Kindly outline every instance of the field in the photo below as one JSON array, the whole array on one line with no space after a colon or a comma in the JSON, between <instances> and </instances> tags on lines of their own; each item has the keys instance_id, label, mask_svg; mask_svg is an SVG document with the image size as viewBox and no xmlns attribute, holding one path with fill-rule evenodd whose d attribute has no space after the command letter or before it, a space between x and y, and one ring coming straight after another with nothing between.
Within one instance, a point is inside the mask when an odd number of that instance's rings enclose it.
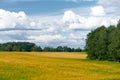
<instances>
[{"instance_id":1,"label":"field","mask_svg":"<svg viewBox=\"0 0 120 80\"><path fill-rule=\"evenodd\" d=\"M120 80L120 63L115 62L99 61L90 60L86 59L86 54L82 52L80 53L52 53L40 52L42 53L34 52L0 52L0 80Z\"/></svg>"}]
</instances>

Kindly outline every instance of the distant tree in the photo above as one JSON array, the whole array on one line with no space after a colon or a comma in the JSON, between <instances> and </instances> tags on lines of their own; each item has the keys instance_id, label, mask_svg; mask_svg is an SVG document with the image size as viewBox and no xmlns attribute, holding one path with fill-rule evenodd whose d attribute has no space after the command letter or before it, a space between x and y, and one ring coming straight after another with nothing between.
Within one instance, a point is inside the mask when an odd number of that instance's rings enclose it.
<instances>
[{"instance_id":1,"label":"distant tree","mask_svg":"<svg viewBox=\"0 0 120 80\"><path fill-rule=\"evenodd\" d=\"M73 48L71 48L71 52L75 52L75 49Z\"/></svg>"},{"instance_id":2,"label":"distant tree","mask_svg":"<svg viewBox=\"0 0 120 80\"><path fill-rule=\"evenodd\" d=\"M46 52L53 52L54 50L54 48L50 47L44 47L43 51Z\"/></svg>"},{"instance_id":3,"label":"distant tree","mask_svg":"<svg viewBox=\"0 0 120 80\"><path fill-rule=\"evenodd\" d=\"M72 49L70 47L64 46L65 47L61 47L63 48L63 52L72 52Z\"/></svg>"},{"instance_id":4,"label":"distant tree","mask_svg":"<svg viewBox=\"0 0 120 80\"><path fill-rule=\"evenodd\" d=\"M63 49L64 52L68 52L68 47L66 46L64 46Z\"/></svg>"},{"instance_id":5,"label":"distant tree","mask_svg":"<svg viewBox=\"0 0 120 80\"><path fill-rule=\"evenodd\" d=\"M62 46L58 46L56 49L57 52L63 52L63 47Z\"/></svg>"},{"instance_id":6,"label":"distant tree","mask_svg":"<svg viewBox=\"0 0 120 80\"><path fill-rule=\"evenodd\" d=\"M10 45L8 45L5 47L5 51L12 51L12 46Z\"/></svg>"},{"instance_id":7,"label":"distant tree","mask_svg":"<svg viewBox=\"0 0 120 80\"><path fill-rule=\"evenodd\" d=\"M29 52L33 50L31 49L35 46L38 47L38 51L41 51L41 47L36 46L34 43L26 42L8 42L6 43L0 44L0 51L25 51Z\"/></svg>"},{"instance_id":8,"label":"distant tree","mask_svg":"<svg viewBox=\"0 0 120 80\"><path fill-rule=\"evenodd\" d=\"M19 47L17 46L13 46L12 50L15 51L21 51Z\"/></svg>"},{"instance_id":9,"label":"distant tree","mask_svg":"<svg viewBox=\"0 0 120 80\"><path fill-rule=\"evenodd\" d=\"M118 27L120 30L120 18L117 25L117 29Z\"/></svg>"},{"instance_id":10,"label":"distant tree","mask_svg":"<svg viewBox=\"0 0 120 80\"><path fill-rule=\"evenodd\" d=\"M39 46L40 47L36 46L33 46L31 51L33 51L42 52L42 48Z\"/></svg>"},{"instance_id":11,"label":"distant tree","mask_svg":"<svg viewBox=\"0 0 120 80\"><path fill-rule=\"evenodd\" d=\"M81 52L82 50L83 49L77 48L76 47L75 52Z\"/></svg>"},{"instance_id":12,"label":"distant tree","mask_svg":"<svg viewBox=\"0 0 120 80\"><path fill-rule=\"evenodd\" d=\"M43 51L41 47L39 45L38 50L38 51L42 52Z\"/></svg>"},{"instance_id":13,"label":"distant tree","mask_svg":"<svg viewBox=\"0 0 120 80\"><path fill-rule=\"evenodd\" d=\"M45 52L80 52L81 50L80 48L74 49L76 48L72 48L65 46L59 46L55 48L51 47L48 46L43 48L43 49L39 46L36 45L36 44L29 42L9 42L1 44L0 45L0 51L16 51L29 52L33 51L40 52L44 51Z\"/></svg>"},{"instance_id":14,"label":"distant tree","mask_svg":"<svg viewBox=\"0 0 120 80\"><path fill-rule=\"evenodd\" d=\"M10 43L12 42L8 42L2 45L4 49L4 51L12 51L13 44Z\"/></svg>"}]
</instances>

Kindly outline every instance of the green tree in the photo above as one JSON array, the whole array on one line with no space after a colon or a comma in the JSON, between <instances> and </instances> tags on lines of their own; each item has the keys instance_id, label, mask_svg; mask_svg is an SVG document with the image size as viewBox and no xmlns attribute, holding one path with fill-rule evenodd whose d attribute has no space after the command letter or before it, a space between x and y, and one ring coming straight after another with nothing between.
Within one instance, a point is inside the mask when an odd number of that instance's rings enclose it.
<instances>
[{"instance_id":1,"label":"green tree","mask_svg":"<svg viewBox=\"0 0 120 80\"><path fill-rule=\"evenodd\" d=\"M92 59L105 60L107 59L107 43L108 45L107 41L108 43L107 38L107 28L106 30L105 26L102 26L98 28L87 35L86 46L88 53L88 58Z\"/></svg>"},{"instance_id":2,"label":"green tree","mask_svg":"<svg viewBox=\"0 0 120 80\"><path fill-rule=\"evenodd\" d=\"M87 51L88 55L88 58L93 59L104 60L115 61L120 62L120 19L117 25L118 26L111 25L107 28L106 28L103 26L100 27L91 32L87 35L86 44L86 49L88 52Z\"/></svg>"},{"instance_id":3,"label":"green tree","mask_svg":"<svg viewBox=\"0 0 120 80\"><path fill-rule=\"evenodd\" d=\"M75 52L81 52L82 50L83 49L77 48L76 47Z\"/></svg>"},{"instance_id":4,"label":"green tree","mask_svg":"<svg viewBox=\"0 0 120 80\"><path fill-rule=\"evenodd\" d=\"M115 53L116 43L117 45L116 40L117 40L116 35L116 30L117 30L114 25L112 25L108 27L108 60L111 61L115 61L115 57L116 51Z\"/></svg>"},{"instance_id":5,"label":"green tree","mask_svg":"<svg viewBox=\"0 0 120 80\"><path fill-rule=\"evenodd\" d=\"M36 46L33 46L31 51L33 51L42 52L42 48L39 46L40 47Z\"/></svg>"},{"instance_id":6,"label":"green tree","mask_svg":"<svg viewBox=\"0 0 120 80\"><path fill-rule=\"evenodd\" d=\"M33 43L27 42L9 42L1 44L0 45L0 51L24 51L28 52L32 51L32 48L36 46L37 47L37 51L41 51L42 50L41 47L38 46Z\"/></svg>"},{"instance_id":7,"label":"green tree","mask_svg":"<svg viewBox=\"0 0 120 80\"><path fill-rule=\"evenodd\" d=\"M50 47L44 47L43 51L46 52L53 52L54 50L54 48Z\"/></svg>"},{"instance_id":8,"label":"green tree","mask_svg":"<svg viewBox=\"0 0 120 80\"><path fill-rule=\"evenodd\" d=\"M57 52L63 52L64 51L62 46L58 46L56 49Z\"/></svg>"}]
</instances>

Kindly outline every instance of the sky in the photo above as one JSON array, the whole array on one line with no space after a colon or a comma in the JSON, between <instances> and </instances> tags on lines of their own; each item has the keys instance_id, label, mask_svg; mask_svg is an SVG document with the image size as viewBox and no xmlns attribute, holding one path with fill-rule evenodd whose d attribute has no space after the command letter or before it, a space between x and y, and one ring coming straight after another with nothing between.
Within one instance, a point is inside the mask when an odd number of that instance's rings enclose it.
<instances>
[{"instance_id":1,"label":"sky","mask_svg":"<svg viewBox=\"0 0 120 80\"><path fill-rule=\"evenodd\" d=\"M116 25L118 21L120 18L120 10L119 12L120 5L120 1L118 0L0 0L0 43L11 42L19 42L17 41L24 42L33 42L42 47L49 46L53 47L62 46L67 46L77 48L77 47L84 48L85 46L85 41L88 33L93 30L100 26L104 25L107 27L110 25Z\"/></svg>"}]
</instances>

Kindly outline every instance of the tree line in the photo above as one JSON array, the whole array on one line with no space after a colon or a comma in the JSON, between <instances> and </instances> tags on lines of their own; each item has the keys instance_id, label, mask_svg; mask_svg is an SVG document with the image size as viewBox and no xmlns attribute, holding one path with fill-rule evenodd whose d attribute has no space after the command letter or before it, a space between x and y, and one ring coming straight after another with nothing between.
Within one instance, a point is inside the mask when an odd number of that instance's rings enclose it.
<instances>
[{"instance_id":1,"label":"tree line","mask_svg":"<svg viewBox=\"0 0 120 80\"><path fill-rule=\"evenodd\" d=\"M39 45L38 47L35 43L27 42L9 42L1 44L0 45L0 51L14 51L27 52L33 52L31 51L40 52L80 52L83 50L79 48L72 48L65 46L59 46L55 48L51 47L48 46L43 48L43 50Z\"/></svg>"},{"instance_id":2,"label":"tree line","mask_svg":"<svg viewBox=\"0 0 120 80\"><path fill-rule=\"evenodd\" d=\"M102 60L115 61L120 62L120 20L116 26L115 25L111 25L108 27L103 26L99 27L96 29L92 31L87 35L86 44L86 48L89 60L90 59Z\"/></svg>"}]
</instances>

